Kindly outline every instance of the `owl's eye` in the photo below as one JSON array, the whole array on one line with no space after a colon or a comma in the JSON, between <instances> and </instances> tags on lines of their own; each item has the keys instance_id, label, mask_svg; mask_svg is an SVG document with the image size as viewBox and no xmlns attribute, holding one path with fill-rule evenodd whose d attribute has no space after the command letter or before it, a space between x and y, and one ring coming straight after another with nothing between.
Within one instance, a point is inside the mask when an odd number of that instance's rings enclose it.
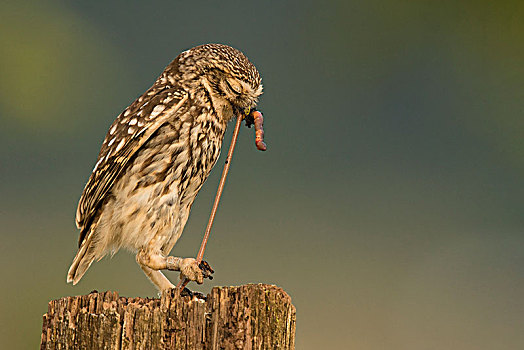
<instances>
[{"instance_id":1,"label":"owl's eye","mask_svg":"<svg viewBox=\"0 0 524 350\"><path fill-rule=\"evenodd\" d=\"M237 94L241 94L242 90L240 84L234 81L230 81L229 79L225 79L225 81L227 85L231 91Z\"/></svg>"}]
</instances>

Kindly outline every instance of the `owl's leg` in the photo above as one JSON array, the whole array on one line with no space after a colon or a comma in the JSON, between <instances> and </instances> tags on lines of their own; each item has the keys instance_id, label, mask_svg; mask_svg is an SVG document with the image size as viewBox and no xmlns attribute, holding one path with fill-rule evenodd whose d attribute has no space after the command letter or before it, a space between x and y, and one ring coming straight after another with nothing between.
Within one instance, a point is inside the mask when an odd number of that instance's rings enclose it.
<instances>
[{"instance_id":1,"label":"owl's leg","mask_svg":"<svg viewBox=\"0 0 524 350\"><path fill-rule=\"evenodd\" d=\"M158 288L160 292L171 289L175 288L175 287L169 280L161 271L155 270L152 269L138 262L141 268L153 284Z\"/></svg>"},{"instance_id":2,"label":"owl's leg","mask_svg":"<svg viewBox=\"0 0 524 350\"><path fill-rule=\"evenodd\" d=\"M195 281L199 284L202 284L204 278L212 278L211 274L214 272L206 262L199 263L193 258L184 258L169 256L166 257L159 253L152 253L144 250L140 250L137 255L136 258L139 265L144 266L152 270L158 271L164 269L175 271L180 271L180 279L188 278L191 281ZM161 286L152 280L156 284L160 287Z\"/></svg>"}]
</instances>

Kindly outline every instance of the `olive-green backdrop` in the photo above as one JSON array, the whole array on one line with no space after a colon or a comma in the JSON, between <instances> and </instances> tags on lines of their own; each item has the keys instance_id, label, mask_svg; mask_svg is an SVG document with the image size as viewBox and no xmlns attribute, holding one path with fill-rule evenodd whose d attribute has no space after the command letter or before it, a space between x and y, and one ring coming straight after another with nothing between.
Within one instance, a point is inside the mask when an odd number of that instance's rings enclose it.
<instances>
[{"instance_id":1,"label":"olive-green backdrop","mask_svg":"<svg viewBox=\"0 0 524 350\"><path fill-rule=\"evenodd\" d=\"M78 234L73 222L77 201L94 164L101 142L112 120L156 79L165 66L182 51L205 42L227 43L245 52L261 71L265 88L259 107L264 112L268 152L255 150L252 129L243 129L205 258L216 268L216 278L197 289L207 293L213 285L235 285L253 282L275 283L288 291L297 307L297 349L462 349L524 349L524 63L524 6L522 1L89 1L16 1L3 2L0 12L0 349L35 349L39 344L42 314L47 311L47 300L98 290L115 290L126 296L156 296L156 292L135 263L133 256L125 251L94 264L76 287L65 283L67 269L75 253ZM223 163L223 157L195 202L188 226L173 253L190 257L197 253Z\"/></svg>"}]
</instances>

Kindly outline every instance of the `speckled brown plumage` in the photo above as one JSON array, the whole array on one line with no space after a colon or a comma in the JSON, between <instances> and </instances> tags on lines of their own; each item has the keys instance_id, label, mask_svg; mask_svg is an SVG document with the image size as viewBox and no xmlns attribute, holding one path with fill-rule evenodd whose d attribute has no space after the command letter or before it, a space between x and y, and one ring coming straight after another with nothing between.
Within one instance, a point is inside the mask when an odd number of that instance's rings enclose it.
<instances>
[{"instance_id":1,"label":"speckled brown plumage","mask_svg":"<svg viewBox=\"0 0 524 350\"><path fill-rule=\"evenodd\" d=\"M136 100L118 116L108 131L92 173L79 202L76 218L77 225L80 230L79 249L68 273L68 282L77 283L95 259L100 259L109 252L116 252L121 246L137 253L137 261L147 275L160 290L174 287L159 270L163 269L180 270L183 277L202 283L203 275L194 259L188 258L184 259L167 256L183 231L196 195L207 178L218 158L227 124L237 113L255 107L262 90L260 75L252 63L239 51L226 45L209 44L196 47L180 54L164 71L151 88Z\"/></svg>"}]
</instances>

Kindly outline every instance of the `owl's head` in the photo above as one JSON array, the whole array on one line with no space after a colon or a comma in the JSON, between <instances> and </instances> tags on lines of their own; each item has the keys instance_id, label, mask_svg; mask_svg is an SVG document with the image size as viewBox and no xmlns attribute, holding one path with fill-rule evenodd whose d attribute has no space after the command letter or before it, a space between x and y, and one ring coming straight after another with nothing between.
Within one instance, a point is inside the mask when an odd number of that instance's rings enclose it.
<instances>
[{"instance_id":1,"label":"owl's head","mask_svg":"<svg viewBox=\"0 0 524 350\"><path fill-rule=\"evenodd\" d=\"M204 85L213 99L224 100L230 103L234 109L241 111L255 107L262 92L263 88L260 75L255 67L242 52L229 46L220 44L206 44L188 50L180 54L178 58L178 70L183 76L183 80L187 81L191 80L193 81L197 80Z\"/></svg>"}]
</instances>

